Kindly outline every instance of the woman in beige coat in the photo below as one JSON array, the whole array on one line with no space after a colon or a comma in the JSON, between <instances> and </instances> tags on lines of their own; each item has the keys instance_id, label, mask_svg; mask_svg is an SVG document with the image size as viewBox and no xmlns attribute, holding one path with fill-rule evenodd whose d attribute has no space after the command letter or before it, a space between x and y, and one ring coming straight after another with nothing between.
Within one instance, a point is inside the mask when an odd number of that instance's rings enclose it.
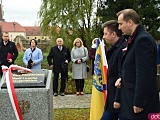
<instances>
[{"instance_id":1,"label":"woman in beige coat","mask_svg":"<svg viewBox=\"0 0 160 120\"><path fill-rule=\"evenodd\" d=\"M87 58L88 60L88 52L87 48L83 46L83 43L81 39L80 38L76 38L73 43L73 47L71 51L72 68L72 78L75 79L76 88L77 92L76 95L84 95L83 89L84 87L84 79L87 78L86 63Z\"/></svg>"}]
</instances>

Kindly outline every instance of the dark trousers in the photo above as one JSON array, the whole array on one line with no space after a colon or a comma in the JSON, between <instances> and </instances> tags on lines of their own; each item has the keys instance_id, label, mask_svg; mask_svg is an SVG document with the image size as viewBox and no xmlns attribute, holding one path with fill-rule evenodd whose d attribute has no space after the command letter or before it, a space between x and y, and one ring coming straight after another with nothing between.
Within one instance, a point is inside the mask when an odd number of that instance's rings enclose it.
<instances>
[{"instance_id":1,"label":"dark trousers","mask_svg":"<svg viewBox=\"0 0 160 120\"><path fill-rule=\"evenodd\" d=\"M65 72L54 72L53 85L53 92L57 92L58 94L58 83L59 73L61 73L61 79L60 92L65 92L66 83L66 79Z\"/></svg>"},{"instance_id":2,"label":"dark trousers","mask_svg":"<svg viewBox=\"0 0 160 120\"><path fill-rule=\"evenodd\" d=\"M0 65L0 72L1 78L3 74L2 70L2 67Z\"/></svg>"},{"instance_id":3,"label":"dark trousers","mask_svg":"<svg viewBox=\"0 0 160 120\"><path fill-rule=\"evenodd\" d=\"M135 120L133 119L129 119L123 118L123 120ZM144 120L145 120L145 119L144 118Z\"/></svg>"},{"instance_id":4,"label":"dark trousers","mask_svg":"<svg viewBox=\"0 0 160 120\"><path fill-rule=\"evenodd\" d=\"M124 120L125 119L121 118L120 114L117 112L111 112L107 110L105 112L104 110L101 120ZM118 118L119 118L120 119L118 119Z\"/></svg>"},{"instance_id":5,"label":"dark trousers","mask_svg":"<svg viewBox=\"0 0 160 120\"><path fill-rule=\"evenodd\" d=\"M84 84L84 79L75 79L75 83L77 92L83 92Z\"/></svg>"}]
</instances>

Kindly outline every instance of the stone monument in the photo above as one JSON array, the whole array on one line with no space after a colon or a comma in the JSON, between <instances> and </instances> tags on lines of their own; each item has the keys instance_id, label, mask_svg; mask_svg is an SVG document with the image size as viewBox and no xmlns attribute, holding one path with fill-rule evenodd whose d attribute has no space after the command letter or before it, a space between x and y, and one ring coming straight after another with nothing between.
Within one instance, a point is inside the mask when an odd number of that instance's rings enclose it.
<instances>
[{"instance_id":1,"label":"stone monument","mask_svg":"<svg viewBox=\"0 0 160 120\"><path fill-rule=\"evenodd\" d=\"M52 71L50 70L43 70L39 69L41 70L32 70L32 73L26 74L13 74L13 80L17 97L21 111L23 119L24 120L52 120L53 118L53 100L52 81ZM16 120L16 117L13 110L11 102L9 98L8 92L5 83L0 91L0 120Z\"/></svg>"}]
</instances>

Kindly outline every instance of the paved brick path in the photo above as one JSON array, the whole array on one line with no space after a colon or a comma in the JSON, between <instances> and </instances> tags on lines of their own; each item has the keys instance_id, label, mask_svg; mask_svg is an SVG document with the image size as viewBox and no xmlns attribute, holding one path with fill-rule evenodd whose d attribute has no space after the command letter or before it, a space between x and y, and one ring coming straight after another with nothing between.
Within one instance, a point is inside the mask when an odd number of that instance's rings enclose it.
<instances>
[{"instance_id":1,"label":"paved brick path","mask_svg":"<svg viewBox=\"0 0 160 120\"><path fill-rule=\"evenodd\" d=\"M88 94L76 96L75 94L73 95L69 95L61 96L59 95L55 97L54 95L53 98L53 109L60 108L90 108L91 96L91 94Z\"/></svg>"}]
</instances>

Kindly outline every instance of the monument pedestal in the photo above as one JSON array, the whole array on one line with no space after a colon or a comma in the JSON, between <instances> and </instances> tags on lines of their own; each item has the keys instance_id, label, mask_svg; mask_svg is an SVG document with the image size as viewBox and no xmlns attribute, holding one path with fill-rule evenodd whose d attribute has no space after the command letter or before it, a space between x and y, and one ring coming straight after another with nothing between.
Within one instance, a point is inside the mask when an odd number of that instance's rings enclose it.
<instances>
[{"instance_id":1,"label":"monument pedestal","mask_svg":"<svg viewBox=\"0 0 160 120\"><path fill-rule=\"evenodd\" d=\"M15 88L15 90L19 104L21 111L23 119L24 120L52 120L53 118L53 100L52 81L52 71L50 70L48 70L48 74L46 80L46 86L35 88L37 87L25 88ZM8 92L6 88L4 88L0 90L0 120L16 120L16 119L13 108L11 102L9 98Z\"/></svg>"}]
</instances>

